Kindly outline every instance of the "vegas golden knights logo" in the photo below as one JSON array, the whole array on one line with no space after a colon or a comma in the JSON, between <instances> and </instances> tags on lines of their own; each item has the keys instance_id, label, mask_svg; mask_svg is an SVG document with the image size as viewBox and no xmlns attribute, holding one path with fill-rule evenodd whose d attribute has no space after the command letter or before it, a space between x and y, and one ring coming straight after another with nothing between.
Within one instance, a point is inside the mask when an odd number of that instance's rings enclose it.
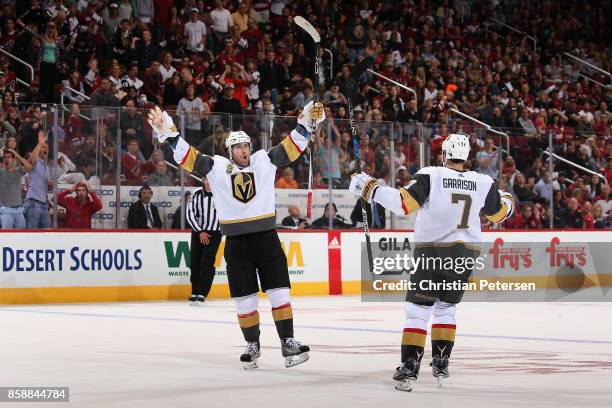
<instances>
[{"instance_id":1,"label":"vegas golden knights logo","mask_svg":"<svg viewBox=\"0 0 612 408\"><path fill-rule=\"evenodd\" d=\"M231 176L232 184L232 188L233 196L238 200L244 203L249 202L256 194L256 190L254 177L254 173L250 172L240 172Z\"/></svg>"}]
</instances>

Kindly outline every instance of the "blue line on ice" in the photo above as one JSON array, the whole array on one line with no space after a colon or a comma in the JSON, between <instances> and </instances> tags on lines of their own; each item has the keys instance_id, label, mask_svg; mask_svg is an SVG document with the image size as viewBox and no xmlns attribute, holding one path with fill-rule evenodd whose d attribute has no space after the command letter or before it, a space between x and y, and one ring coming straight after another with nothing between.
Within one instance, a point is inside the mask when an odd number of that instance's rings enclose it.
<instances>
[{"instance_id":1,"label":"blue line on ice","mask_svg":"<svg viewBox=\"0 0 612 408\"><path fill-rule=\"evenodd\" d=\"M207 320L178 318L162 317L141 316L119 315L91 313L32 310L28 310L12 308L0 308L0 312L11 312L30 313L47 314L68 316L89 317L144 320L168 321L198 323L217 324L235 325L236 321L229 321ZM497 339L518 340L534 341L557 342L589 344L612 344L612 341L604 340L574 339L537 337L509 336L494 335L468 334L457 333L457 336L463 337ZM296 328L320 330L359 332L388 333L397 334L399 330L378 329L368 328L346 327L317 326L305 325L295 325ZM273 326L275 324L261 323L262 326Z\"/></svg>"}]
</instances>

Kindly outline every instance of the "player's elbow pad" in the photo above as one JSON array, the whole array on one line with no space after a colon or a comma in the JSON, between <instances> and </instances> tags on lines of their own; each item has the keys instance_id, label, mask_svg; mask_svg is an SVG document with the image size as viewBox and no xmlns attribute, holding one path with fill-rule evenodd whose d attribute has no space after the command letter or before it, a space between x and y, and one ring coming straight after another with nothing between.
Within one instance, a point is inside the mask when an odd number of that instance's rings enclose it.
<instances>
[{"instance_id":1,"label":"player's elbow pad","mask_svg":"<svg viewBox=\"0 0 612 408\"><path fill-rule=\"evenodd\" d=\"M399 190L391 187L383 186L376 186L372 192L372 196L371 201L379 204L393 212L399 215L404 215L406 214L402 205L402 199Z\"/></svg>"}]
</instances>

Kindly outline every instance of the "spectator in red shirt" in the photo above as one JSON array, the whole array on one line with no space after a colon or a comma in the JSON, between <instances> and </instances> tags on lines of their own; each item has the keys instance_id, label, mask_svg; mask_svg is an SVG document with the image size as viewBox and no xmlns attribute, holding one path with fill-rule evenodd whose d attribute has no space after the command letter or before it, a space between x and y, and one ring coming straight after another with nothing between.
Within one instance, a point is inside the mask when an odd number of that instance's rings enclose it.
<instances>
[{"instance_id":1,"label":"spectator in red shirt","mask_svg":"<svg viewBox=\"0 0 612 408\"><path fill-rule=\"evenodd\" d=\"M539 212L539 207L533 207L530 205L526 205L523 209L523 218L525 223L524 228L529 229L540 229L542 226L541 220L541 216Z\"/></svg>"},{"instance_id":2,"label":"spectator in red shirt","mask_svg":"<svg viewBox=\"0 0 612 408\"><path fill-rule=\"evenodd\" d=\"M140 159L141 155L139 151L140 150L139 141L134 138L130 138L128 141L126 153L122 156L121 164L123 172L126 178L128 185L140 185L144 180L142 176L141 168L143 164L143 160Z\"/></svg>"},{"instance_id":3,"label":"spectator in red shirt","mask_svg":"<svg viewBox=\"0 0 612 408\"><path fill-rule=\"evenodd\" d=\"M235 49L234 44L232 40L228 39L225 43L224 50L217 56L216 60L216 64L219 71L227 65L232 65L237 62L242 63L243 59L241 51Z\"/></svg>"},{"instance_id":4,"label":"spectator in red shirt","mask_svg":"<svg viewBox=\"0 0 612 408\"><path fill-rule=\"evenodd\" d=\"M316 171L313 176L313 181L312 188L315 189L327 189L328 187L326 183L325 183L323 179L320 171Z\"/></svg>"},{"instance_id":5,"label":"spectator in red shirt","mask_svg":"<svg viewBox=\"0 0 612 408\"><path fill-rule=\"evenodd\" d=\"M508 220L505 223L506 228L509 229L523 229L526 227L526 223L525 219L523 215L524 211L515 211L513 216Z\"/></svg>"},{"instance_id":6,"label":"spectator in red shirt","mask_svg":"<svg viewBox=\"0 0 612 408\"><path fill-rule=\"evenodd\" d=\"M608 157L606 165L606 167L603 171L603 173L605 176L607 180L608 184L612 184L612 157Z\"/></svg>"},{"instance_id":7,"label":"spectator in red shirt","mask_svg":"<svg viewBox=\"0 0 612 408\"><path fill-rule=\"evenodd\" d=\"M583 222L584 228L589 229L593 229L594 227L594 222L595 220L592 213L592 203L589 201L585 201L581 209L583 216Z\"/></svg>"},{"instance_id":8,"label":"spectator in red shirt","mask_svg":"<svg viewBox=\"0 0 612 408\"><path fill-rule=\"evenodd\" d=\"M245 86L250 83L245 79L250 76L244 71L244 66L238 63L234 63L233 65L226 65L224 71L219 78L219 83L224 84L234 84L234 92L233 97L239 101L244 110L247 106L247 102L245 90Z\"/></svg>"},{"instance_id":9,"label":"spectator in red shirt","mask_svg":"<svg viewBox=\"0 0 612 408\"><path fill-rule=\"evenodd\" d=\"M241 33L241 37L247 41L247 46L244 52L244 56L247 58L255 58L258 51L264 51L263 42L263 36L257 25L254 21L249 20L247 24L247 30Z\"/></svg>"},{"instance_id":10,"label":"spectator in red shirt","mask_svg":"<svg viewBox=\"0 0 612 408\"><path fill-rule=\"evenodd\" d=\"M91 228L91 216L102 209L102 202L95 192L91 188L88 183L80 182L75 184L69 189L63 191L58 194L58 203L66 209L65 227L70 228ZM70 195L76 191L76 197Z\"/></svg>"}]
</instances>

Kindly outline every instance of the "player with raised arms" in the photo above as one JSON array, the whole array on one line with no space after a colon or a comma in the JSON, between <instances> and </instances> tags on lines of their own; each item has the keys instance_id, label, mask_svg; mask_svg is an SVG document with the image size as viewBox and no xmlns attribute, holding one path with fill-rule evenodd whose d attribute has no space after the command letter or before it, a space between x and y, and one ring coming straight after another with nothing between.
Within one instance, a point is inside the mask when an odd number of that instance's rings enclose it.
<instances>
[{"instance_id":1,"label":"player with raised arms","mask_svg":"<svg viewBox=\"0 0 612 408\"><path fill-rule=\"evenodd\" d=\"M469 137L462 134L451 134L442 142L443 167L426 167L418 171L408 185L397 189L378 185L375 179L364 173L357 174L352 177L349 190L370 203L378 203L397 214L407 215L417 210L415 229L415 257L446 259L473 258L478 255L478 247L468 244L482 242L480 215L481 208L489 221L499 223L510 217L514 209L514 202L511 194L497 189L493 180L490 176L463 169L470 151ZM411 391L413 383L417 378L425 346L428 322L433 313L431 336L433 374L441 385L442 379L449 376L448 365L455 338L456 324L456 306L463 297L464 290L437 290L421 289L419 283L429 279L435 284L446 282L467 282L472 270L459 271L419 267L409 279L415 283L416 290L409 290L406 297L405 318L401 350L401 367L397 368L393 377L396 390Z\"/></svg>"},{"instance_id":2,"label":"player with raised arms","mask_svg":"<svg viewBox=\"0 0 612 408\"><path fill-rule=\"evenodd\" d=\"M181 138L170 116L157 107L149 111L148 120L158 141L167 143L172 147L174 160L186 170L198 176L207 178L213 194L222 234L226 235L225 256L230 293L235 302L240 326L247 344L246 350L240 357L245 369L257 369L260 355L260 337L258 304L259 280L262 289L269 298L277 331L281 341L281 349L286 368L308 361L309 348L294 339L293 316L290 301L290 285L287 260L275 228L276 223L274 182L277 167L284 167L298 159L307 146L310 135L314 133L325 117L323 104L311 102L305 106L295 129L283 140L268 151L260 150L252 154L251 138L243 131L230 132L225 141L228 157L203 155Z\"/></svg>"}]
</instances>

